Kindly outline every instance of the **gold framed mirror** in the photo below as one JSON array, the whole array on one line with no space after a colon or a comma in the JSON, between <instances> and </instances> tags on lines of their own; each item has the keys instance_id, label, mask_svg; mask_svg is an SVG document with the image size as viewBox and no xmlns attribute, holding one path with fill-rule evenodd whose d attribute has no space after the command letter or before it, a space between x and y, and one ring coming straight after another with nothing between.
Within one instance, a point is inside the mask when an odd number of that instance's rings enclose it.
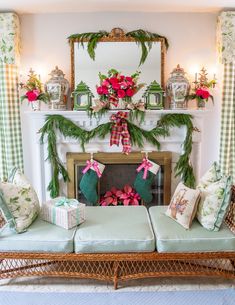
<instances>
[{"instance_id":1,"label":"gold framed mirror","mask_svg":"<svg viewBox=\"0 0 235 305\"><path fill-rule=\"evenodd\" d=\"M145 61L139 66L141 55L141 48L133 37L127 36L123 30L119 28L114 28L111 32L98 40L95 52L95 61L90 57L87 50L89 39L82 39L82 44L80 38L73 35L69 38L71 53L71 89L74 90L79 83L85 82L93 93L96 94L96 85L98 84L99 80L98 76L99 72L106 74L108 70L113 68L127 75L130 75L137 71L141 72L139 80L147 85L155 79L164 89L165 83L165 72L166 50L166 39L161 36L151 39L153 42ZM144 87L143 90L138 93L137 99L141 98L144 91Z\"/></svg>"}]
</instances>

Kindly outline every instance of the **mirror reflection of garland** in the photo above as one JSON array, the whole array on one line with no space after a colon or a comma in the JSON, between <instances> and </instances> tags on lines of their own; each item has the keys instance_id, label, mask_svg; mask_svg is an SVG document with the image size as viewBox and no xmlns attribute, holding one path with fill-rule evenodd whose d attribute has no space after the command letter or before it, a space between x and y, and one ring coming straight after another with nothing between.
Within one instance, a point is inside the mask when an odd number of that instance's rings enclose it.
<instances>
[{"instance_id":1,"label":"mirror reflection of garland","mask_svg":"<svg viewBox=\"0 0 235 305\"><path fill-rule=\"evenodd\" d=\"M111 116L111 121L100 125L93 129L88 131L78 126L70 120L60 115L48 115L44 126L40 129L42 145L47 137L48 153L48 159L51 164L53 173L52 178L48 186L48 190L52 198L59 196L59 176L61 175L64 181L65 182L69 181L69 176L67 171L59 158L56 144L57 140L56 135L58 131L65 137L73 138L79 141L84 152L86 144L96 137L103 139L110 133L110 145L118 143L115 141L121 141L123 145L123 152L127 154L131 151L131 144L141 149L144 147L144 141L151 143L158 151L160 147L159 137L165 137L170 136L170 128L186 126L186 136L182 146L183 146L183 152L176 163L175 170L175 176L180 176L183 182L189 187L194 187L195 183L195 178L192 167L190 163L190 156L192 149L192 137L193 131L198 131L193 125L192 120L192 116L187 114L167 114L162 116L153 129L147 131L132 123L128 118L128 112L121 112L121 111ZM125 139L122 138L123 130L125 135Z\"/></svg>"}]
</instances>

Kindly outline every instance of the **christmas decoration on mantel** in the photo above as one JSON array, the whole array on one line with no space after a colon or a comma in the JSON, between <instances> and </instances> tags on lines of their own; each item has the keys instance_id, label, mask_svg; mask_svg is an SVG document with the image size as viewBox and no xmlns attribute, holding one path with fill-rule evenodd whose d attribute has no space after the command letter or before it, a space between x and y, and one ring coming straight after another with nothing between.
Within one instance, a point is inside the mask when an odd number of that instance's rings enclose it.
<instances>
[{"instance_id":1,"label":"christmas decoration on mantel","mask_svg":"<svg viewBox=\"0 0 235 305\"><path fill-rule=\"evenodd\" d=\"M96 137L103 139L112 132L112 127L117 123L113 122L109 122L102 124L91 130L86 130L78 126L70 120L60 115L48 115L45 124L40 130L41 136L40 138L42 145L45 141L46 136L47 138L48 152L48 159L51 164L53 173L52 178L48 186L52 199L59 195L59 175L61 174L64 181L65 182L69 181L69 176L67 171L59 158L57 148L57 135L59 131L63 136L75 139L79 141L84 152L85 150L85 144L89 142ZM194 128L192 121L192 116L188 114L177 114L175 113L163 115L157 123L156 127L150 130L145 130L129 121L126 117L121 119L125 120L130 137L130 143L140 148L143 148L145 139L159 150L160 146L159 137L166 137L170 135L170 128L175 127L186 127L186 136L182 146L183 148L183 152L176 163L175 170L175 176L180 176L185 184L189 187L194 187L195 179L192 167L190 163L190 156L192 149L192 137L193 131L198 131L198 129ZM123 139L121 134L119 139L122 141Z\"/></svg>"}]
</instances>

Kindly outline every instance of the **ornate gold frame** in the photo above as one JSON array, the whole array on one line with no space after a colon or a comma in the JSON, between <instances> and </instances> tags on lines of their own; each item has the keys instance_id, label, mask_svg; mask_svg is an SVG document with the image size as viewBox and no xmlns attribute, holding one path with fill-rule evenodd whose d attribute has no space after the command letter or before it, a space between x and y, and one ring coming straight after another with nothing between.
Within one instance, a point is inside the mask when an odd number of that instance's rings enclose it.
<instances>
[{"instance_id":1,"label":"ornate gold frame","mask_svg":"<svg viewBox=\"0 0 235 305\"><path fill-rule=\"evenodd\" d=\"M109 34L108 36L100 39L100 42L136 42L134 41L136 40L131 37L126 36L124 31L120 28L114 28ZM166 50L166 46L164 38L157 38L153 40L161 43L161 85L164 89L165 85L165 70ZM77 38L71 38L69 42L70 42L71 62L71 89L73 92L75 86L74 81L74 43L79 41L79 39Z\"/></svg>"}]
</instances>

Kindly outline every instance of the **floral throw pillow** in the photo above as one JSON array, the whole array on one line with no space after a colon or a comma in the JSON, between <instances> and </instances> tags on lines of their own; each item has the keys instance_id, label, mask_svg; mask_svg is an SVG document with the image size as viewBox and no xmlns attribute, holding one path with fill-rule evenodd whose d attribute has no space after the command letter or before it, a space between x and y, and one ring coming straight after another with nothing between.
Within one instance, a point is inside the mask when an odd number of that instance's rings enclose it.
<instances>
[{"instance_id":1,"label":"floral throw pillow","mask_svg":"<svg viewBox=\"0 0 235 305\"><path fill-rule=\"evenodd\" d=\"M0 202L1 207L0 207L5 219L9 221L9 211L14 221L14 228L18 234L19 233L24 232L31 224L35 220L39 213L40 208L38 198L34 190L29 183L25 177L19 170L15 170L14 177L13 175L10 182L4 182L0 183L0 189L1 193ZM12 220L10 226L13 227ZM8 215L5 215L7 211Z\"/></svg>"},{"instance_id":2,"label":"floral throw pillow","mask_svg":"<svg viewBox=\"0 0 235 305\"><path fill-rule=\"evenodd\" d=\"M200 196L200 191L189 188L182 183L179 183L179 184L176 189L169 205L166 212L166 215L170 217L176 221L185 228L188 229L190 228L193 220L195 216L197 208L197 206Z\"/></svg>"},{"instance_id":3,"label":"floral throw pillow","mask_svg":"<svg viewBox=\"0 0 235 305\"><path fill-rule=\"evenodd\" d=\"M228 176L223 176L220 180L204 185L200 182L197 188L201 191L201 198L198 206L197 217L198 220L204 228L213 231L218 231L220 228L226 216L231 200L231 195L232 179Z\"/></svg>"},{"instance_id":4,"label":"floral throw pillow","mask_svg":"<svg viewBox=\"0 0 235 305\"><path fill-rule=\"evenodd\" d=\"M200 180L199 185L198 184L197 188L204 188L212 183L213 183L220 180L222 177L220 168L216 161L214 162L207 172L204 175Z\"/></svg>"}]
</instances>

